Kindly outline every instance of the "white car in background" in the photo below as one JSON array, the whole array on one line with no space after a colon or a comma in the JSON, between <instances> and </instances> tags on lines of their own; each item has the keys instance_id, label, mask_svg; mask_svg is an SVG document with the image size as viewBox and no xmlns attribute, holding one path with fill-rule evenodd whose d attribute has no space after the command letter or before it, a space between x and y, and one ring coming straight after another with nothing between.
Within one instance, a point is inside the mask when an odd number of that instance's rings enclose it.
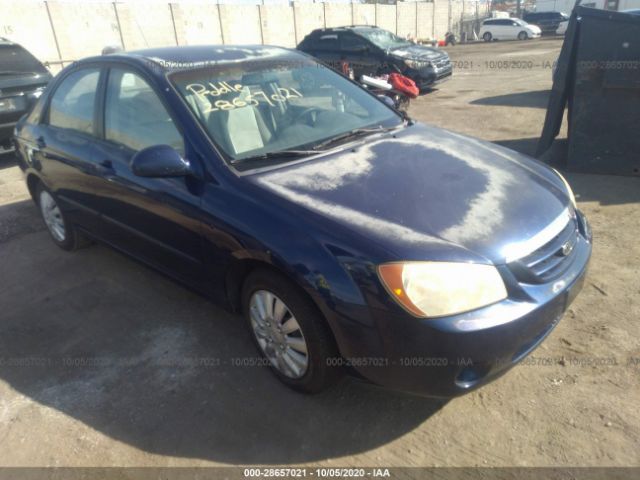
<instances>
[{"instance_id":1,"label":"white car in background","mask_svg":"<svg viewBox=\"0 0 640 480\"><path fill-rule=\"evenodd\" d=\"M564 21L560 23L555 33L558 35L563 35L566 33L569 21Z\"/></svg>"},{"instance_id":2,"label":"white car in background","mask_svg":"<svg viewBox=\"0 0 640 480\"><path fill-rule=\"evenodd\" d=\"M479 36L486 42L494 40L524 40L534 38L539 38L541 35L541 30L538 26L529 24L518 18L492 18L484 21L480 30Z\"/></svg>"}]
</instances>

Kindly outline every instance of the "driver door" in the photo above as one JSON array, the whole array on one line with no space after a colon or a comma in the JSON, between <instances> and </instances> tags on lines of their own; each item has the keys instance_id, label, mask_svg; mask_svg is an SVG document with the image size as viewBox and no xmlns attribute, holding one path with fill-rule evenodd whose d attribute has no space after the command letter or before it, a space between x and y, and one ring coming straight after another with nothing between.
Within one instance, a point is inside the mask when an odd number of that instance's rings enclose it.
<instances>
[{"instance_id":1,"label":"driver door","mask_svg":"<svg viewBox=\"0 0 640 480\"><path fill-rule=\"evenodd\" d=\"M105 240L117 247L154 266L188 283L199 283L203 275L201 228L199 218L202 185L200 180L190 177L168 177L160 178L138 177L131 171L130 162L135 153L144 148L160 144L168 144L184 156L188 150L183 136L161 98L140 73L123 68L110 68L104 89L103 132L101 144L103 173L105 181L101 213L104 224Z\"/></svg>"}]
</instances>

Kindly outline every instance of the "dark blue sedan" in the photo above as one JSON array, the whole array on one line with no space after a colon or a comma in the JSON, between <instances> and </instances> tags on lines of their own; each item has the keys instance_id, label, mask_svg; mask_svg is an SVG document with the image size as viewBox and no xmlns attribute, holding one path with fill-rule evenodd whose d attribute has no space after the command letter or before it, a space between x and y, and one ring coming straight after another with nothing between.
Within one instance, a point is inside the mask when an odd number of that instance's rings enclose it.
<instances>
[{"instance_id":1,"label":"dark blue sedan","mask_svg":"<svg viewBox=\"0 0 640 480\"><path fill-rule=\"evenodd\" d=\"M298 52L265 46L219 47L166 48L88 58L65 68L51 83L31 113L18 124L15 134L18 156L30 192L39 207L54 243L68 251L95 240L101 241L169 275L232 310L242 312L264 362L287 385L308 392L323 390L347 369L379 385L432 396L455 396L497 377L532 351L551 331L581 287L591 252L591 234L586 220L577 208L570 187L559 173L532 159L495 145L411 121L356 84Z\"/></svg>"}]
</instances>

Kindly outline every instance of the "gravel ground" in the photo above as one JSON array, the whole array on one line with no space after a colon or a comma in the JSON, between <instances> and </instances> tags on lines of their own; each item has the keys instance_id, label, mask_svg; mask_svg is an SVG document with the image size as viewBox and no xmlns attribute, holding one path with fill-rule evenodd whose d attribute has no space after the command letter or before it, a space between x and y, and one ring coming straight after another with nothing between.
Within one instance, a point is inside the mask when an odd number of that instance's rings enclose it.
<instances>
[{"instance_id":1,"label":"gravel ground","mask_svg":"<svg viewBox=\"0 0 640 480\"><path fill-rule=\"evenodd\" d=\"M640 271L639 178L568 175L582 208L593 224L595 243L590 271L583 291L553 333L523 364L481 390L448 402L413 397L383 390L351 379L318 396L301 396L279 385L265 369L234 366L234 359L256 355L242 322L158 274L106 248L97 245L69 255L50 242L11 156L3 157L0 166L0 466L197 466L217 464L316 464L338 466L640 466L640 346ZM559 39L456 46L449 50L457 66L453 79L413 103L410 114L421 120L532 153L541 129L551 77L550 66L561 48Z\"/></svg>"}]
</instances>

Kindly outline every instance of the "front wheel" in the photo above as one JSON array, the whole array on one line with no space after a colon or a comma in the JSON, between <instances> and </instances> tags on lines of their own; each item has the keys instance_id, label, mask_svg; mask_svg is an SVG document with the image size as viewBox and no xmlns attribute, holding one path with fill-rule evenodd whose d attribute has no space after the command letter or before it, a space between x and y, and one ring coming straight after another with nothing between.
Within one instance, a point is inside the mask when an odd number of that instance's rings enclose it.
<instances>
[{"instance_id":1,"label":"front wheel","mask_svg":"<svg viewBox=\"0 0 640 480\"><path fill-rule=\"evenodd\" d=\"M521 40L527 40L528 38L528 36L526 32L523 31L518 34L518 39Z\"/></svg>"},{"instance_id":2,"label":"front wheel","mask_svg":"<svg viewBox=\"0 0 640 480\"><path fill-rule=\"evenodd\" d=\"M335 341L324 319L313 304L300 290L297 286L275 272L261 269L250 274L243 286L242 298L243 312L257 347L277 377L288 386L303 392L314 393L323 390L339 379L342 373Z\"/></svg>"},{"instance_id":3,"label":"front wheel","mask_svg":"<svg viewBox=\"0 0 640 480\"><path fill-rule=\"evenodd\" d=\"M490 32L486 32L485 34L484 32L483 38L485 42L490 42L492 39L492 34Z\"/></svg>"}]
</instances>

